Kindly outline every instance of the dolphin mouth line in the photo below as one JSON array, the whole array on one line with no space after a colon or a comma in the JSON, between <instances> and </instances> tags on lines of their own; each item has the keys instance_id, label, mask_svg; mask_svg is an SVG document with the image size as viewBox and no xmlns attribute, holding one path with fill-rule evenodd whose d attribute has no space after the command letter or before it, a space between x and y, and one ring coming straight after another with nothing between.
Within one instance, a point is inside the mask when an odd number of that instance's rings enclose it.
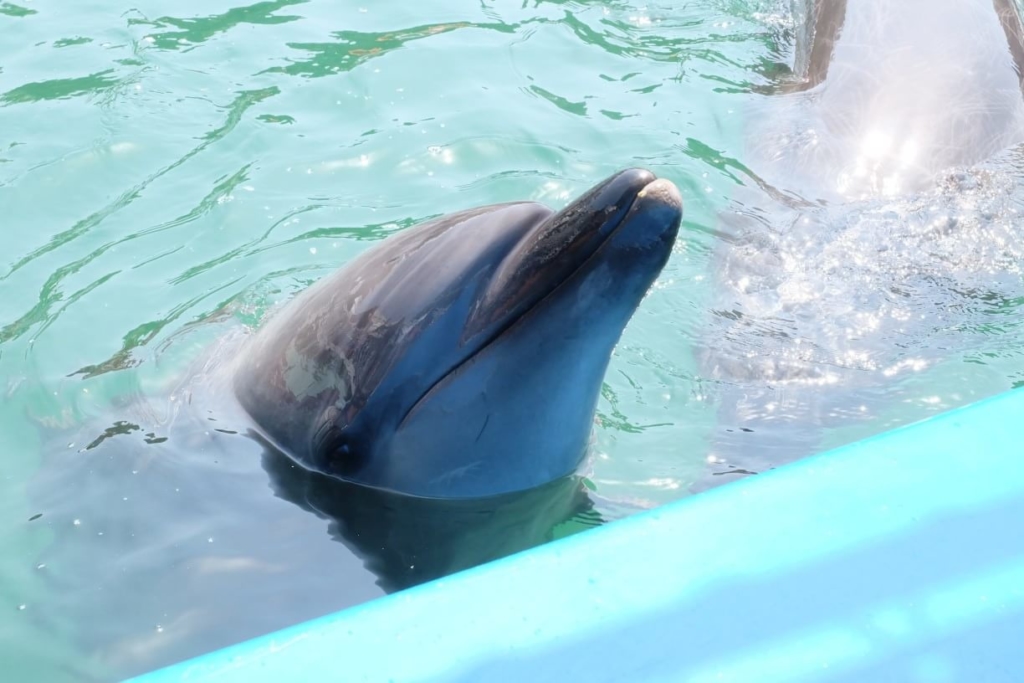
<instances>
[{"instance_id":1,"label":"dolphin mouth line","mask_svg":"<svg viewBox=\"0 0 1024 683\"><path fill-rule=\"evenodd\" d=\"M638 200L646 196L648 188L660 180L655 177L636 193L614 227L608 231L594 250L559 281L550 285L550 289L532 304L494 330L478 348L450 368L426 389L409 407L398 422L396 429L400 429L422 402L431 395L438 386L468 363L484 352L497 340L527 317L560 290L589 264L600 256L603 249L625 224Z\"/></svg>"}]
</instances>

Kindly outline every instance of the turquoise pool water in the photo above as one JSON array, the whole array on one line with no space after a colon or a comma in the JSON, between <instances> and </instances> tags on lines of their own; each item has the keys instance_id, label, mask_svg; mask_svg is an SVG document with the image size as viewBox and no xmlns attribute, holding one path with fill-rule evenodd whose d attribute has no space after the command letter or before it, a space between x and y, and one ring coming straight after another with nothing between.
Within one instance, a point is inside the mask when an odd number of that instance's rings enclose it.
<instances>
[{"instance_id":1,"label":"turquoise pool water","mask_svg":"<svg viewBox=\"0 0 1024 683\"><path fill-rule=\"evenodd\" d=\"M915 321L896 343L866 334L867 365L846 364L821 339L815 364L849 369L826 389L785 386L758 364L784 355L794 340L785 313L762 317L722 298L722 256L736 245L724 227L729 215L781 216L747 165L751 113L794 54L794 27L787 2L710 0L688 3L573 2L364 4L290 0L234 6L225 2L63 3L0 2L0 438L4 455L0 501L0 658L16 680L105 680L136 673L380 595L378 556L353 554L329 509L304 510L268 483L269 465L254 445L174 426L181 380L213 340L258 323L267 310L389 234L429 217L474 205L529 198L559 206L615 169L638 164L674 181L683 192L687 213L675 255L623 336L604 386L587 480L595 509L571 519L551 500L514 509L499 529L539 524L520 546L673 500L710 483L708 454L755 449L762 439L789 445L793 456L889 428L1024 382L1018 310L1024 297L1013 249L981 254L946 281L934 274L963 250L946 244L908 277L915 255L873 260L864 289L903 286ZM900 200L899 211L961 215L970 245L1017 238L1017 159L1011 154L979 181L971 175L945 194ZM893 207L865 204L824 208L824 218L857 222L862 246L892 233L870 231ZM842 289L795 312L803 324L869 303ZM777 403L787 419L745 433L744 415ZM443 560L456 569L478 556L454 544ZM475 536L470 544L494 554L519 547ZM825 267L802 272L811 285L838 276ZM731 362L755 371L721 374Z\"/></svg>"}]
</instances>

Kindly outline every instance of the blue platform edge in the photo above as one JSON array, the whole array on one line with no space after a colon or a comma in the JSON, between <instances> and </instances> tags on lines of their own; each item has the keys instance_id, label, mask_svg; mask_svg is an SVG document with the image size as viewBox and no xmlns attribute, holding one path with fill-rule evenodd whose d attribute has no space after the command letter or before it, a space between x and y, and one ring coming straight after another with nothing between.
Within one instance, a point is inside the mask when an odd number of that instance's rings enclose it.
<instances>
[{"instance_id":1,"label":"blue platform edge","mask_svg":"<svg viewBox=\"0 0 1024 683\"><path fill-rule=\"evenodd\" d=\"M518 555L193 659L133 680L146 683L173 681L557 681L835 681L880 682L1024 681L1024 392L1014 391Z\"/></svg>"}]
</instances>

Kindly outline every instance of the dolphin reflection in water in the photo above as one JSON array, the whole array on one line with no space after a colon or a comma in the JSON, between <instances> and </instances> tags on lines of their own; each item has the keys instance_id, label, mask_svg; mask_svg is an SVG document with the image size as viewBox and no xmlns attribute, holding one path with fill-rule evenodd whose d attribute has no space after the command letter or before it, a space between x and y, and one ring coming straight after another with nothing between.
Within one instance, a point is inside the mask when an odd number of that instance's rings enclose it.
<instances>
[{"instance_id":1,"label":"dolphin reflection in water","mask_svg":"<svg viewBox=\"0 0 1024 683\"><path fill-rule=\"evenodd\" d=\"M1021 267L1024 260L1024 228L1018 214L1023 163L1024 105L1021 88L1024 32L1016 5L1010 0L809 0L797 6L793 75L753 98L744 164L735 164L747 177L723 218L715 271L720 272L706 348L697 348L703 374L717 391L718 422L709 457L709 476L695 485L696 490L771 468L868 431L876 432L972 398L972 387L989 380L988 393L1010 387L1005 375L988 378L971 360L988 350L996 355L1012 346L1012 335L994 336L1005 318L1022 300ZM926 396L919 371L943 371L949 394Z\"/></svg>"}]
</instances>

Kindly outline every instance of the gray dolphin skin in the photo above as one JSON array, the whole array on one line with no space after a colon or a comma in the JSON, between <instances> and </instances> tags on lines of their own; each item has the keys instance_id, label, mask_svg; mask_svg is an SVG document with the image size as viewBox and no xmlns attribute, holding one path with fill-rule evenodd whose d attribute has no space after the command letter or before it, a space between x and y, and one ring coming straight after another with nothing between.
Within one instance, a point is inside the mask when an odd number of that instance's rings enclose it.
<instances>
[{"instance_id":1,"label":"gray dolphin skin","mask_svg":"<svg viewBox=\"0 0 1024 683\"><path fill-rule=\"evenodd\" d=\"M249 340L232 368L235 393L265 438L306 468L358 484L399 493L430 498L478 498L531 489L575 472L585 455L601 384L615 343L671 253L682 216L682 200L675 185L644 170L630 169L609 177L558 213L536 203L510 203L471 209L430 221L388 238L292 300Z\"/></svg>"}]
</instances>

